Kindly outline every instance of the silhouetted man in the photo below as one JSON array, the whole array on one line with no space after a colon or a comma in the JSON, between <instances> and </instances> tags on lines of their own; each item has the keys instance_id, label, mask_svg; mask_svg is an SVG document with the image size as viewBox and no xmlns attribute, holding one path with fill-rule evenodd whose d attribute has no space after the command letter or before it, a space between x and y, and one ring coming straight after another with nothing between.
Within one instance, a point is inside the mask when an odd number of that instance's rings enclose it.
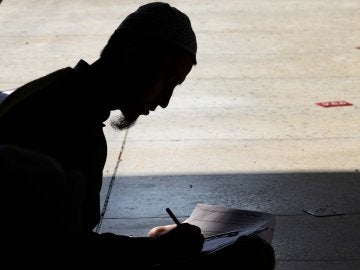
<instances>
[{"instance_id":1,"label":"silhouetted man","mask_svg":"<svg viewBox=\"0 0 360 270\"><path fill-rule=\"evenodd\" d=\"M156 2L144 5L126 17L110 38L97 61L90 65L81 59L74 68L67 67L25 84L9 95L0 105L0 165L8 190L13 190L17 195L14 200L9 196L5 196L11 204L6 214L9 218L6 224L8 249L37 264L46 258L56 262L69 262L70 258L80 263L111 262L120 264L131 263L132 268L142 266L149 268L159 264L182 262L198 256L204 240L199 228L189 224L182 224L164 234L154 237L132 237L107 233L98 234L93 231L100 219L100 191L102 183L102 173L107 155L107 148L103 130L104 122L113 110L121 110L122 116L111 123L115 129L125 129L131 127L140 115L145 115L159 107L166 108L175 87L183 82L196 62L197 43L189 18L179 10L165 3Z\"/></svg>"}]
</instances>

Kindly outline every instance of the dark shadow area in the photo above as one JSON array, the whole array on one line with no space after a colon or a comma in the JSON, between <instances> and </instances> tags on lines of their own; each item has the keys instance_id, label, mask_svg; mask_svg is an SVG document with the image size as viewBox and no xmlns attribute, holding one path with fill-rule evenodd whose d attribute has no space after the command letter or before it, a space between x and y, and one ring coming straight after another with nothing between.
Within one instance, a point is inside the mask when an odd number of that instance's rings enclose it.
<instances>
[{"instance_id":1,"label":"dark shadow area","mask_svg":"<svg viewBox=\"0 0 360 270\"><path fill-rule=\"evenodd\" d=\"M214 204L223 206L271 213L276 215L275 232L273 242L277 260L277 269L356 269L360 262L360 233L358 229L360 225L360 174L356 172L309 172L305 173L276 173L197 175L164 175L142 176L118 176L113 183L107 209L101 227L101 231L109 231L117 233L139 236L145 235L149 229L155 226L173 223L165 211L165 207L170 207L181 221L185 220L191 213L197 203ZM304 212L303 209L319 209L320 207L343 215L332 215L325 217L317 217ZM104 178L103 194L107 188L110 178Z\"/></svg>"},{"instance_id":2,"label":"dark shadow area","mask_svg":"<svg viewBox=\"0 0 360 270\"><path fill-rule=\"evenodd\" d=\"M347 214L360 213L360 180L360 174L356 172L309 172L307 173L226 174L210 175L164 175L142 176L118 176L113 184L106 216L114 218L139 217L156 217L167 216L164 208L169 207L175 211L179 217L185 217L189 215L196 203L216 204L228 207L242 208L251 210L268 212L278 215L294 215L305 214L302 210L320 207L330 207ZM105 177L103 191L107 189L110 179Z\"/></svg>"}]
</instances>

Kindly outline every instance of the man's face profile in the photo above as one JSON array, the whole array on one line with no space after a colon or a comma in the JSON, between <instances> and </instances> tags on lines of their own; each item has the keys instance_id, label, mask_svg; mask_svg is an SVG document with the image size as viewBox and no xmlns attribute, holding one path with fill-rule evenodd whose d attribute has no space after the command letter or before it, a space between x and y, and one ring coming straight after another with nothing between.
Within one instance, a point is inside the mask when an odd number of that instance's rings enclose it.
<instances>
[{"instance_id":1,"label":"man's face profile","mask_svg":"<svg viewBox=\"0 0 360 270\"><path fill-rule=\"evenodd\" d=\"M155 77L151 79L148 83L141 87L143 89L138 91L138 95L131 101L125 104L120 108L122 115L115 118L111 119L111 126L116 130L123 130L132 127L140 115L148 115L150 111L154 111L159 106L163 108L166 108L173 93L175 87L183 82L191 70L193 65L193 59L187 55L172 62L166 62L161 66L159 71ZM128 91L133 91L133 89L128 89Z\"/></svg>"}]
</instances>

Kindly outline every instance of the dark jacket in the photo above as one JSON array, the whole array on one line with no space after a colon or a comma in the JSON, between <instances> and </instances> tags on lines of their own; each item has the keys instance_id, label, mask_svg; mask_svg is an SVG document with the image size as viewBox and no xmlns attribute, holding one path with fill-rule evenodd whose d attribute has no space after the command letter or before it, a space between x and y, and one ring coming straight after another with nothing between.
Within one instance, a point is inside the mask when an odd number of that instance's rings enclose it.
<instances>
[{"instance_id":1,"label":"dark jacket","mask_svg":"<svg viewBox=\"0 0 360 270\"><path fill-rule=\"evenodd\" d=\"M2 196L1 211L6 220L2 224L6 226L1 231L7 233L1 237L1 244L6 250L4 257L23 258L19 260L10 260L13 266L15 261L21 265L24 261L28 265L48 267L47 262L62 264L66 267L75 260L79 266L92 266L96 263L118 266L119 261L139 266L150 266L156 263L158 252L154 241L146 237L131 237L108 232L98 233L93 231L100 219L100 193L102 182L102 173L107 154L107 147L103 130L104 122L109 116L110 112L100 110L97 101L97 93L102 90L94 79L88 64L81 60L74 68L67 67L26 84L9 95L0 105L0 181ZM133 261L134 254L138 255L142 260Z\"/></svg>"},{"instance_id":2,"label":"dark jacket","mask_svg":"<svg viewBox=\"0 0 360 270\"><path fill-rule=\"evenodd\" d=\"M48 155L59 163L65 171L71 171L82 174L83 193L78 189L78 196L81 201L81 231L92 231L100 219L100 200L99 195L102 183L102 171L106 160L107 150L106 142L103 131L103 122L109 117L109 112L102 112L96 111L96 93L102 89L97 89L90 73L89 65L82 60L73 68L67 67L26 84L8 96L0 106L0 143L36 151ZM71 198L62 198L66 201Z\"/></svg>"}]
</instances>

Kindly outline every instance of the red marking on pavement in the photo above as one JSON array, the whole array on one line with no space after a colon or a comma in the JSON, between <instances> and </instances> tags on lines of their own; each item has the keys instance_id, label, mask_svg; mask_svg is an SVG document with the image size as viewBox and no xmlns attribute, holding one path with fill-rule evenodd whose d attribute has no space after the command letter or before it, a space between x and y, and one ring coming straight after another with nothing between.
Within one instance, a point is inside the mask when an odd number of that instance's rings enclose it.
<instances>
[{"instance_id":1,"label":"red marking on pavement","mask_svg":"<svg viewBox=\"0 0 360 270\"><path fill-rule=\"evenodd\" d=\"M314 104L327 108L330 107L346 106L350 106L354 105L346 101L328 101L326 102L318 102Z\"/></svg>"}]
</instances>

